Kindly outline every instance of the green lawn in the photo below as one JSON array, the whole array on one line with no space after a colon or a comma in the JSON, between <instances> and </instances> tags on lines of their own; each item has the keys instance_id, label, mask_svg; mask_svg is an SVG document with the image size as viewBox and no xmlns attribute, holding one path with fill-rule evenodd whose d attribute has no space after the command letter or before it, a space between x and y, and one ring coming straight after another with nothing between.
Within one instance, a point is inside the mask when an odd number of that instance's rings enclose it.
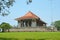
<instances>
[{"instance_id":1,"label":"green lawn","mask_svg":"<svg viewBox=\"0 0 60 40\"><path fill-rule=\"evenodd\" d=\"M4 33L0 33L0 40L60 40L60 32L6 32Z\"/></svg>"}]
</instances>

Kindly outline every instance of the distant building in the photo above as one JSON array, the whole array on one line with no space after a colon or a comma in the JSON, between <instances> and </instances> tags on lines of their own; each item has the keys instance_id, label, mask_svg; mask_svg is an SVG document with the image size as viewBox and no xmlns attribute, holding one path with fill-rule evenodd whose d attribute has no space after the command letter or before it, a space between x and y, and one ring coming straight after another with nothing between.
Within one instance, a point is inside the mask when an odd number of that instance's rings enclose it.
<instances>
[{"instance_id":1,"label":"distant building","mask_svg":"<svg viewBox=\"0 0 60 40\"><path fill-rule=\"evenodd\" d=\"M26 12L28 13L23 16L15 19L18 21L18 26L19 28L23 28L24 26L24 28L29 27L41 27L46 26L46 23L44 22L37 16L30 11L28 12Z\"/></svg>"}]
</instances>

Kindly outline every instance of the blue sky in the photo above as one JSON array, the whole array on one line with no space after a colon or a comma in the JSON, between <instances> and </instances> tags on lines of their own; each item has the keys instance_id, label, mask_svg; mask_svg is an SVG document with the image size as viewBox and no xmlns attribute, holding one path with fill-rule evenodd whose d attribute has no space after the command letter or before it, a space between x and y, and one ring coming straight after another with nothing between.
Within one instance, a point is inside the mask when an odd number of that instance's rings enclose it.
<instances>
[{"instance_id":1,"label":"blue sky","mask_svg":"<svg viewBox=\"0 0 60 40\"><path fill-rule=\"evenodd\" d=\"M50 25L52 21L53 18L53 21L60 20L60 0L52 0L52 3L51 0L32 0L32 3L28 5L26 3L27 0L15 0L15 2L13 6L14 7L12 7L8 10L11 12L8 16L2 17L0 14L0 25L2 22L6 22L11 24L12 25L17 25L18 24L16 20L14 19L20 17L24 15L29 11L33 12L35 14L39 17L42 18L40 19L47 23L47 25Z\"/></svg>"}]
</instances>

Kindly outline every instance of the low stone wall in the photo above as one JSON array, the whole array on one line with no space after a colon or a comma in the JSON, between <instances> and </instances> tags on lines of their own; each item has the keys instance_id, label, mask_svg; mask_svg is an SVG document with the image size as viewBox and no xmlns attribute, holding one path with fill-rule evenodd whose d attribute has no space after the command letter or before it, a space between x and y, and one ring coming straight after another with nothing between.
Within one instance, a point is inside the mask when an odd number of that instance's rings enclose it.
<instances>
[{"instance_id":1,"label":"low stone wall","mask_svg":"<svg viewBox=\"0 0 60 40\"><path fill-rule=\"evenodd\" d=\"M9 31L14 32L12 31L16 32L19 31L17 32L26 31L49 31L47 29L38 27L39 28L25 28L13 29L9 29Z\"/></svg>"}]
</instances>

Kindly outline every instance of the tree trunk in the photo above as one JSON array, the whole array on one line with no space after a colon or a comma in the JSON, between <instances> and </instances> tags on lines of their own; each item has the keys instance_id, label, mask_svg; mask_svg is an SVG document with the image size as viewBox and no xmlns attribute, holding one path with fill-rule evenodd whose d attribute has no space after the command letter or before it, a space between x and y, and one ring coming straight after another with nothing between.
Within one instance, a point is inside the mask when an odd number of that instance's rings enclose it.
<instances>
[{"instance_id":1,"label":"tree trunk","mask_svg":"<svg viewBox=\"0 0 60 40\"><path fill-rule=\"evenodd\" d=\"M4 29L2 29L2 32L4 32Z\"/></svg>"}]
</instances>

